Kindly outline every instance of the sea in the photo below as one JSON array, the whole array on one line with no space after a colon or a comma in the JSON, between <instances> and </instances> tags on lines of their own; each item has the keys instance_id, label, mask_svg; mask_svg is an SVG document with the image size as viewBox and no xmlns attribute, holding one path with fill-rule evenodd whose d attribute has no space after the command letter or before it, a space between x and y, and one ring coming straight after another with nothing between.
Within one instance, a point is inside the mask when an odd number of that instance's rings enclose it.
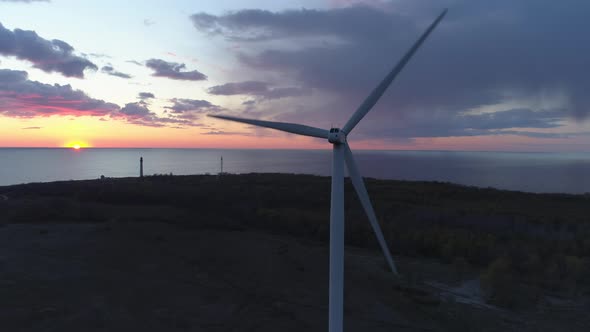
<instances>
[{"instance_id":1,"label":"sea","mask_svg":"<svg viewBox=\"0 0 590 332\"><path fill-rule=\"evenodd\" d=\"M267 150L209 149L150 149L128 148L89 148L77 150L66 148L0 148L0 186L25 183L70 180L97 179L101 177L134 177L139 175L139 160L143 157L144 175L163 174L185 175L194 174L218 174L221 170L221 158L223 158L223 172L238 174L245 173L289 173L323 175L331 175L331 150ZM542 193L590 193L590 153L547 153L420 151L392 151L358 150L353 152L364 177L385 179L450 182L463 185Z\"/></svg>"}]
</instances>

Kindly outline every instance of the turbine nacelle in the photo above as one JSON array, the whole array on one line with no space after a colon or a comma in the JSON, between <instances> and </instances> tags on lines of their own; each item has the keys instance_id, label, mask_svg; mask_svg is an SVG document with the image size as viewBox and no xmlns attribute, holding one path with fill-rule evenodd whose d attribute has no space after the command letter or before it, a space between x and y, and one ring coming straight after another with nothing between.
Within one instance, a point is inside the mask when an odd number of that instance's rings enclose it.
<instances>
[{"instance_id":1,"label":"turbine nacelle","mask_svg":"<svg viewBox=\"0 0 590 332\"><path fill-rule=\"evenodd\" d=\"M328 135L328 141L333 144L345 144L346 142L346 134L339 128L331 128Z\"/></svg>"}]
</instances>

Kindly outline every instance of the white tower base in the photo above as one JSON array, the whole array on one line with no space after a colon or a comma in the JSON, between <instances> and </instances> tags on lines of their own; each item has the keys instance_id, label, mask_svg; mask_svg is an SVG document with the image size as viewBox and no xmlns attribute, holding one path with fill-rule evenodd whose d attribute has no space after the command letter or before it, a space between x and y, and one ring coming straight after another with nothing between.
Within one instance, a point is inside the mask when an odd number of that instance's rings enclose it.
<instances>
[{"instance_id":1,"label":"white tower base","mask_svg":"<svg viewBox=\"0 0 590 332\"><path fill-rule=\"evenodd\" d=\"M329 332L343 332L343 305L344 283L344 146L341 144L333 144L332 176L331 191L330 232L329 274Z\"/></svg>"}]
</instances>

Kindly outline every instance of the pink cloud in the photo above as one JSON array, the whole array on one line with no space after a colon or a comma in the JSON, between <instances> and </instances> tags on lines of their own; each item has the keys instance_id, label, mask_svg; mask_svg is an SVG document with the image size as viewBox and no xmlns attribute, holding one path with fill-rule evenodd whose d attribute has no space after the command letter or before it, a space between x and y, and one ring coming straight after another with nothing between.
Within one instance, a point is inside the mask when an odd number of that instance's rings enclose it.
<instances>
[{"instance_id":1,"label":"pink cloud","mask_svg":"<svg viewBox=\"0 0 590 332\"><path fill-rule=\"evenodd\" d=\"M4 69L0 71L0 115L19 118L44 117L56 115L63 116L102 116L107 115L119 108L116 104L106 102L102 100L91 98L82 91L73 89L70 85L61 85L57 84L51 85L29 80L26 72Z\"/></svg>"}]
</instances>

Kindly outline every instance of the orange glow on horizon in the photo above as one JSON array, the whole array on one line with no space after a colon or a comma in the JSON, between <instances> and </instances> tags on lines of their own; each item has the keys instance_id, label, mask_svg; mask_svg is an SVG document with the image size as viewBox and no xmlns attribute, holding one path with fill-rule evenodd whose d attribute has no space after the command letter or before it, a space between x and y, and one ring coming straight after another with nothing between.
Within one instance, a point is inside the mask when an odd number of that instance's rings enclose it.
<instances>
[{"instance_id":1,"label":"orange glow on horizon","mask_svg":"<svg viewBox=\"0 0 590 332\"><path fill-rule=\"evenodd\" d=\"M0 147L44 147L81 148L185 148L236 149L331 149L330 145L324 140L263 129L253 129L247 126L229 123L205 123L221 130L217 131L199 127L181 129L161 127L146 127L113 120L107 121L89 117L69 118L52 117L44 118L42 123L37 119L15 119L0 116ZM353 150L444 150L469 151L588 151L588 144L581 138L538 138L509 135L453 137L418 138L410 140L364 140L351 135L349 139Z\"/></svg>"}]
</instances>

